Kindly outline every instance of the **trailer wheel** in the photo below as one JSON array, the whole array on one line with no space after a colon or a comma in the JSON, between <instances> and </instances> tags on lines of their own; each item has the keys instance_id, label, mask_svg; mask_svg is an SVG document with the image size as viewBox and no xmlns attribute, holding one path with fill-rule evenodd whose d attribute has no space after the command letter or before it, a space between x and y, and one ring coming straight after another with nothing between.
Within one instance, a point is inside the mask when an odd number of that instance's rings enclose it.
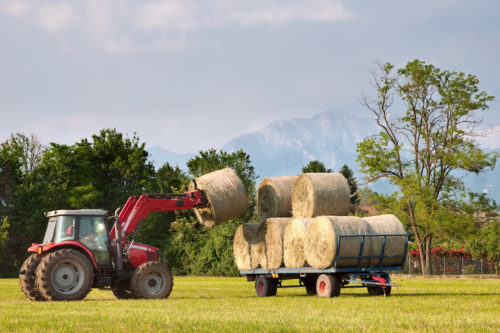
<instances>
[{"instance_id":1,"label":"trailer wheel","mask_svg":"<svg viewBox=\"0 0 500 333\"><path fill-rule=\"evenodd\" d=\"M20 269L19 274L19 280L21 289L28 299L35 301L44 301L45 299L39 290L36 281L36 269L39 265L40 261L37 254L32 254L26 259Z\"/></svg>"},{"instance_id":2,"label":"trailer wheel","mask_svg":"<svg viewBox=\"0 0 500 333\"><path fill-rule=\"evenodd\" d=\"M371 296L379 296L384 295L384 288L381 286L367 286L368 294ZM386 286L385 289L385 296L390 296L391 292L391 286Z\"/></svg>"},{"instance_id":3,"label":"trailer wheel","mask_svg":"<svg viewBox=\"0 0 500 333\"><path fill-rule=\"evenodd\" d=\"M168 267L158 262L149 261L137 266L133 273L130 280L131 292L141 298L150 299L164 299L169 297L173 287L173 277Z\"/></svg>"},{"instance_id":4,"label":"trailer wheel","mask_svg":"<svg viewBox=\"0 0 500 333\"><path fill-rule=\"evenodd\" d=\"M55 301L60 301L83 300L91 290L93 284L94 276L93 266L88 258L77 250L69 249L60 249L45 256L41 261L36 272L38 285L42 295L48 300Z\"/></svg>"},{"instance_id":5,"label":"trailer wheel","mask_svg":"<svg viewBox=\"0 0 500 333\"><path fill-rule=\"evenodd\" d=\"M316 292L318 296L323 297L336 297L340 295L340 282L338 278L332 275L326 274L321 274L318 278L316 282Z\"/></svg>"},{"instance_id":6,"label":"trailer wheel","mask_svg":"<svg viewBox=\"0 0 500 333\"><path fill-rule=\"evenodd\" d=\"M117 299L135 299L140 298L132 291L131 284L131 279L129 278L116 283L112 288L112 291L114 295Z\"/></svg>"},{"instance_id":7,"label":"trailer wheel","mask_svg":"<svg viewBox=\"0 0 500 333\"><path fill-rule=\"evenodd\" d=\"M302 281L305 287L307 295L310 296L316 295L316 281L315 277L308 277L302 280Z\"/></svg>"},{"instance_id":8,"label":"trailer wheel","mask_svg":"<svg viewBox=\"0 0 500 333\"><path fill-rule=\"evenodd\" d=\"M266 277L262 275L258 276L255 282L255 288L258 296L261 297L275 296L277 293L277 280L272 278Z\"/></svg>"}]
</instances>

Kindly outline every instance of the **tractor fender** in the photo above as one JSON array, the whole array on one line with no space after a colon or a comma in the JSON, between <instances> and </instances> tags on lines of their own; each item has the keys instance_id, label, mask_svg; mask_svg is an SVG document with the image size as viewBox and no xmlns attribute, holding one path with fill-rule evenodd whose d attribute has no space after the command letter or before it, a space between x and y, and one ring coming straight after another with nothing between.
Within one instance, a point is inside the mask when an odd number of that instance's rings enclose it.
<instances>
[{"instance_id":1,"label":"tractor fender","mask_svg":"<svg viewBox=\"0 0 500 333\"><path fill-rule=\"evenodd\" d=\"M47 244L37 244L33 243L31 247L28 248L28 252L32 252L38 254L39 257L42 257L51 252L64 248L72 248L79 251L88 256L92 263L95 269L97 268L97 264L94 257L93 253L86 247L78 241L61 241L63 242L53 243L51 242Z\"/></svg>"}]
</instances>

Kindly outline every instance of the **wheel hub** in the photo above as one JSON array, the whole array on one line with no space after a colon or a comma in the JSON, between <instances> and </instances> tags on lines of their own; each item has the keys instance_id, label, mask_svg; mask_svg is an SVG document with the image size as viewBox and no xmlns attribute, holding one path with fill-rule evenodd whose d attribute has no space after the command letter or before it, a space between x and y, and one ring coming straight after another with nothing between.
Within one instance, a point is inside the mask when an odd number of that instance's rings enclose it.
<instances>
[{"instance_id":1,"label":"wheel hub","mask_svg":"<svg viewBox=\"0 0 500 333\"><path fill-rule=\"evenodd\" d=\"M81 265L75 261L63 261L57 265L52 272L51 277L51 281L54 288L61 293L68 295L77 292L82 287L83 283L83 277L84 273Z\"/></svg>"},{"instance_id":2,"label":"wheel hub","mask_svg":"<svg viewBox=\"0 0 500 333\"><path fill-rule=\"evenodd\" d=\"M152 295L160 293L163 289L165 285L164 280L160 274L156 273L151 273L146 277L145 281L144 286L148 294Z\"/></svg>"}]
</instances>

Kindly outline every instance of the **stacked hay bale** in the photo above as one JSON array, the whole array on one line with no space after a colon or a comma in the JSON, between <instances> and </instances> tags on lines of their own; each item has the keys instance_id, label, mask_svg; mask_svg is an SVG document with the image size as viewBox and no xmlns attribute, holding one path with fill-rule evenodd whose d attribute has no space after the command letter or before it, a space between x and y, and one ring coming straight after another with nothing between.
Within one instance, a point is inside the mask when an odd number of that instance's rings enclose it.
<instances>
[{"instance_id":1,"label":"stacked hay bale","mask_svg":"<svg viewBox=\"0 0 500 333\"><path fill-rule=\"evenodd\" d=\"M236 264L239 270L252 270L258 268L260 263L260 259L262 256L263 249L262 248L263 244L258 241L258 230L262 223L246 223L239 226L236 231L233 242L233 251Z\"/></svg>"},{"instance_id":2,"label":"stacked hay bale","mask_svg":"<svg viewBox=\"0 0 500 333\"><path fill-rule=\"evenodd\" d=\"M248 200L245 188L239 177L233 169L226 168L206 174L195 179L198 188L204 191L210 204L209 207L199 208L194 209L198 220L205 226L210 227L240 216L246 213L248 206ZM189 191L195 190L194 180L189 183Z\"/></svg>"},{"instance_id":3,"label":"stacked hay bale","mask_svg":"<svg viewBox=\"0 0 500 333\"><path fill-rule=\"evenodd\" d=\"M344 216L348 214L350 209L350 193L347 181L343 175L339 173L305 173L298 177L294 185L292 192L292 208L294 217L303 218L310 218L318 216L334 215L337 216Z\"/></svg>"},{"instance_id":4,"label":"stacked hay bale","mask_svg":"<svg viewBox=\"0 0 500 333\"><path fill-rule=\"evenodd\" d=\"M269 218L264 222L262 222L258 230L257 241L259 244L259 249L262 249L260 260L260 265L262 268L272 270L281 267L283 263L283 238L285 229L292 218Z\"/></svg>"},{"instance_id":5,"label":"stacked hay bale","mask_svg":"<svg viewBox=\"0 0 500 333\"><path fill-rule=\"evenodd\" d=\"M257 192L257 210L260 221L264 221L268 218L277 217L292 217L292 210L291 199L293 186L298 177L296 176L284 176L282 177L264 178L259 185Z\"/></svg>"},{"instance_id":6,"label":"stacked hay bale","mask_svg":"<svg viewBox=\"0 0 500 333\"><path fill-rule=\"evenodd\" d=\"M368 224L370 234L405 234L406 231L403 225L397 217L391 214L384 214L386 215L373 216L365 218ZM384 255L389 256L401 255L404 252L406 244L406 237L402 236L387 236L384 249ZM381 265L379 259L374 259L371 264L374 266L395 266L402 265L405 259L400 257L396 257L394 258L383 258ZM370 237L372 242L373 249L372 250L374 254L381 253L383 242L383 237Z\"/></svg>"},{"instance_id":7,"label":"stacked hay bale","mask_svg":"<svg viewBox=\"0 0 500 333\"><path fill-rule=\"evenodd\" d=\"M293 268L302 267L307 265L304 249L305 245L306 230L310 223L311 223L312 219L308 218L296 218L290 221L285 230L283 239L284 255L283 262L284 260L285 267Z\"/></svg>"},{"instance_id":8,"label":"stacked hay bale","mask_svg":"<svg viewBox=\"0 0 500 333\"><path fill-rule=\"evenodd\" d=\"M306 237L305 252L307 262L313 267L322 269L333 265L336 252L339 256L358 256L360 249L362 237L350 237L342 238L338 249L338 236L347 235L368 235L391 234L404 234L405 230L401 222L393 215L382 215L362 219L362 218L351 216L340 217L336 216L327 216L314 218L307 231ZM405 236L387 236L384 251L384 255L400 255L404 253L405 241ZM382 235L379 237L365 237L363 247L362 256L377 256L381 254L383 239ZM360 264L363 267L379 266L380 258L364 258L359 263L358 259L338 259L337 263L337 267L356 267ZM382 263L383 266L401 265L404 258L385 258Z\"/></svg>"}]
</instances>

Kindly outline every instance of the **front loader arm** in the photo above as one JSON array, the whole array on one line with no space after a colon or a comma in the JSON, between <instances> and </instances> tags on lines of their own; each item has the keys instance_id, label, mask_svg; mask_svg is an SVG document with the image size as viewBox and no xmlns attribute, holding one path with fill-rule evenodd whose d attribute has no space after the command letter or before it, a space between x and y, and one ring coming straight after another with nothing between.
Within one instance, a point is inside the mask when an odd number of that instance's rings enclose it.
<instances>
[{"instance_id":1,"label":"front loader arm","mask_svg":"<svg viewBox=\"0 0 500 333\"><path fill-rule=\"evenodd\" d=\"M145 194L138 196L129 197L118 217L120 225L122 239L125 240L127 236L133 232L140 221L146 218L150 212L157 211L168 211L185 210L200 207L205 207L209 205L208 200L203 190L198 189L193 191L188 191L181 194L155 194L151 195ZM117 239L114 225L109 234L111 240Z\"/></svg>"}]
</instances>

